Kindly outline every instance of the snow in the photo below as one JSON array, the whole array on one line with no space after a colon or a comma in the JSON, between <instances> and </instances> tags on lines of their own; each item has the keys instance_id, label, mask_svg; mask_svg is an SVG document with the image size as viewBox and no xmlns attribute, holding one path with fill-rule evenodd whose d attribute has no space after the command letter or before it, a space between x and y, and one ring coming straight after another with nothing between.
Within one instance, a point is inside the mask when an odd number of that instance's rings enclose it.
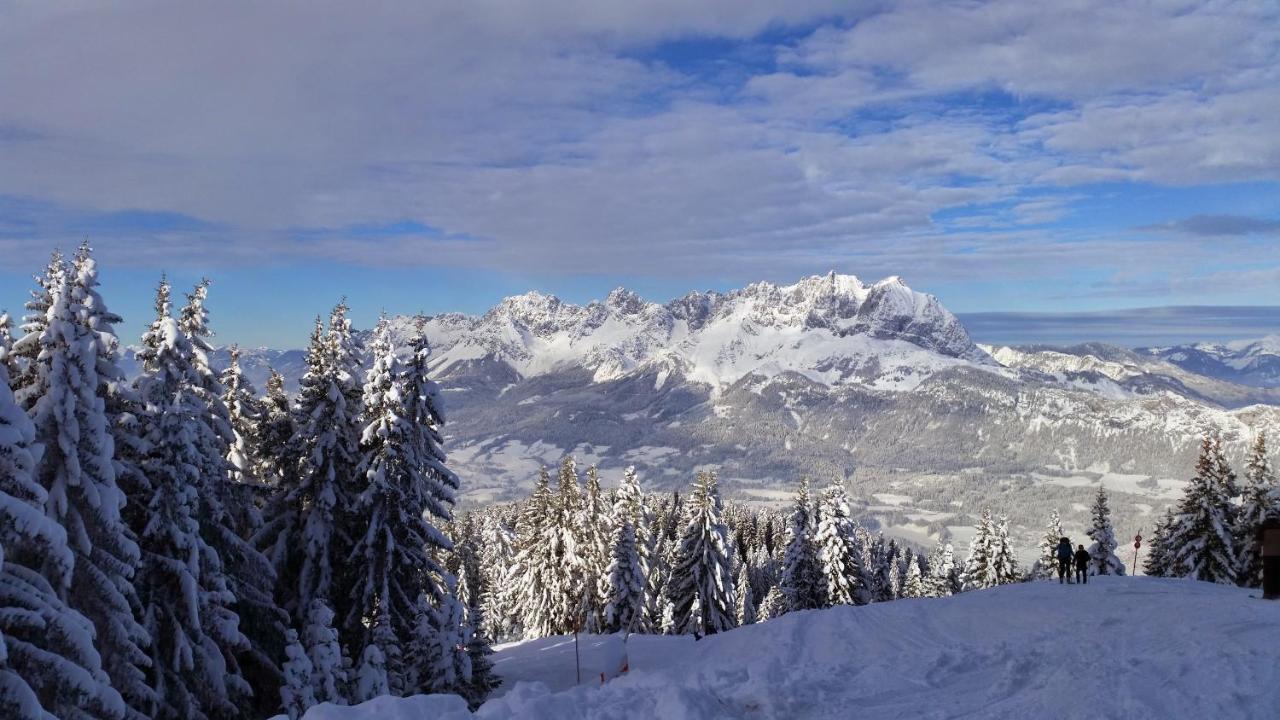
<instances>
[{"instance_id":1,"label":"snow","mask_svg":"<svg viewBox=\"0 0 1280 720\"><path fill-rule=\"evenodd\" d=\"M476 717L541 719L658 717L670 720L705 718L1019 718L1259 718L1280 703L1280 604L1250 599L1248 590L1184 580L1095 577L1086 585L1018 584L954 596L793 613L782 618L693 641L689 637L633 636L628 644L631 673L603 685L584 668L582 686L574 685L572 637L548 638L498 647L495 659L505 687L476 713ZM410 720L467 717L460 706L436 696L341 708L313 708L306 720ZM582 636L584 667L590 667L615 638Z\"/></svg>"}]
</instances>

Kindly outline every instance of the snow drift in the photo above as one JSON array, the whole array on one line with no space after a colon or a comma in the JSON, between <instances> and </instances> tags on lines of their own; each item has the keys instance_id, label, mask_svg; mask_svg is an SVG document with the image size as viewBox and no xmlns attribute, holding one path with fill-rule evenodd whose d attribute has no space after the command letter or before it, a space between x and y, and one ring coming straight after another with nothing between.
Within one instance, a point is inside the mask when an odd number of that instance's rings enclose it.
<instances>
[{"instance_id":1,"label":"snow drift","mask_svg":"<svg viewBox=\"0 0 1280 720\"><path fill-rule=\"evenodd\" d=\"M503 646L496 655L498 672L505 674L505 686L475 714L481 718L664 718L1013 718L1270 718L1280 704L1280 604L1251 599L1247 590L1182 580L1102 577L1082 586L1036 583L1000 587L940 600L902 600L884 604L802 612L692 642L685 637L633 637L629 649L631 673L602 686L584 670L584 685L573 688L573 645L563 637ZM305 720L367 720L471 717L457 697L431 696L396 700L385 698L353 708L316 707ZM607 645L608 638L583 638L589 661L594 647Z\"/></svg>"}]
</instances>

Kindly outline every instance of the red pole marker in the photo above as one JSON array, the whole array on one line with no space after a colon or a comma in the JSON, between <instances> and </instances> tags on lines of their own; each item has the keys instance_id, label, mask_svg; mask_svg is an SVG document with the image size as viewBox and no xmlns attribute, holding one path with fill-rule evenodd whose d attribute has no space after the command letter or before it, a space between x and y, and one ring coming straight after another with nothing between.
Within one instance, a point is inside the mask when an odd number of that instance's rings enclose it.
<instances>
[{"instance_id":1,"label":"red pole marker","mask_svg":"<svg viewBox=\"0 0 1280 720\"><path fill-rule=\"evenodd\" d=\"M1138 552L1141 546L1142 537L1140 533L1135 535L1134 542L1134 559L1133 574L1137 574L1138 564Z\"/></svg>"}]
</instances>

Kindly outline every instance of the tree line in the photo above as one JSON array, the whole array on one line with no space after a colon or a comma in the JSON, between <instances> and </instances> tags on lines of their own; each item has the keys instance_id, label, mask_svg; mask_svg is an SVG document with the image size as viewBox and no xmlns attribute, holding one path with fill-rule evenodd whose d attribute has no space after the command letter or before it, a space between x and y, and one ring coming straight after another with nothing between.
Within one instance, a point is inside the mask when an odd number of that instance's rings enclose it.
<instances>
[{"instance_id":1,"label":"tree line","mask_svg":"<svg viewBox=\"0 0 1280 720\"><path fill-rule=\"evenodd\" d=\"M789 511L722 502L715 471L698 472L689 496L644 493L634 468L627 468L616 490L603 491L596 466L586 468L585 483L572 456L562 459L554 488L547 468L541 470L529 499L461 515L452 533L458 540L455 571L467 580L482 611L484 635L506 641L577 632L619 632L705 635L803 610L911 598L942 597L965 591L1056 577L1058 540L1068 534L1057 511L1051 511L1036 560L1024 570L1010 539L1008 518L982 510L962 561L944 531L930 553L875 533L851 520L847 492L841 484L830 485L814 498L807 480L802 481ZM1247 483L1238 487L1215 436L1206 436L1196 477L1188 484L1184 498L1159 523L1144 565L1147 574L1260 586L1260 563L1250 538L1265 517L1280 516L1280 487L1268 461L1265 434L1259 434L1248 464ZM1120 558L1107 489L1099 485L1091 506L1086 536L1090 575L1124 575L1130 570Z\"/></svg>"},{"instance_id":2,"label":"tree line","mask_svg":"<svg viewBox=\"0 0 1280 720\"><path fill-rule=\"evenodd\" d=\"M295 718L316 702L352 703L387 693L457 692L477 705L494 685L478 606L464 604L469 590L446 569L455 547L442 528L451 520L459 479L445 464L439 431L445 422L437 386L427 374L427 344L420 324L408 344L397 344L385 320L374 333L367 372L343 302L324 324L317 317L297 398L289 398L277 373L261 398L240 371L237 354L220 375L209 366L208 280L196 285L176 314L168 281L158 284L154 318L140 342L141 375L129 381L121 371L117 322L100 294L98 269L87 244L69 259L56 252L36 283L17 337L7 315L0 316L0 715L6 718L251 718L285 712Z\"/></svg>"}]
</instances>

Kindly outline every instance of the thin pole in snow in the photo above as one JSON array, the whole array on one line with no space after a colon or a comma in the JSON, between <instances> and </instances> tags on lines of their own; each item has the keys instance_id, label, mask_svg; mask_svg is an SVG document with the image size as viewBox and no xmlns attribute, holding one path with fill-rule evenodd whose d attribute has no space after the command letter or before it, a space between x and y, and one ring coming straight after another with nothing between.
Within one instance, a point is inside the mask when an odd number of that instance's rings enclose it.
<instances>
[{"instance_id":1,"label":"thin pole in snow","mask_svg":"<svg viewBox=\"0 0 1280 720\"><path fill-rule=\"evenodd\" d=\"M580 657L578 639L578 631L576 628L574 633L575 651L576 681L577 684L581 684L581 676Z\"/></svg>"}]
</instances>

